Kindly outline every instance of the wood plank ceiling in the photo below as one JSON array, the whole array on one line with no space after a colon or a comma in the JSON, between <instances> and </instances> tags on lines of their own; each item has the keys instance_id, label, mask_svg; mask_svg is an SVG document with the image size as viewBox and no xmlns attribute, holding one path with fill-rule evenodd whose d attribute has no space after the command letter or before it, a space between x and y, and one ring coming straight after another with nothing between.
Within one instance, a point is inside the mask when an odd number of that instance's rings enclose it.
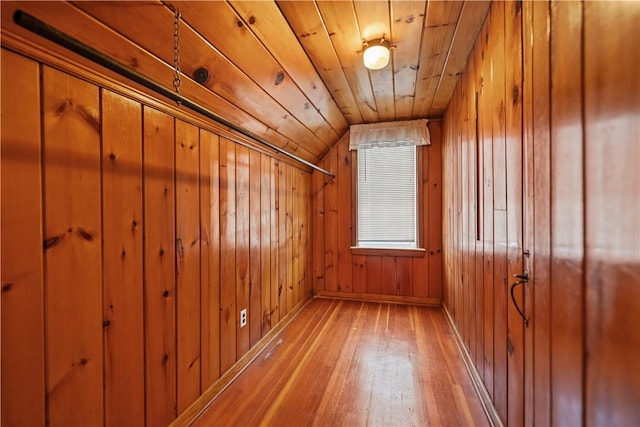
<instances>
[{"instance_id":1,"label":"wood plank ceiling","mask_svg":"<svg viewBox=\"0 0 640 427\"><path fill-rule=\"evenodd\" d=\"M16 26L11 20L14 10L21 9L166 86L172 88L174 55L174 8L180 9L180 67L183 74L181 94L204 106L220 116L313 163L317 163L348 129L350 124L437 117L442 115L490 6L489 1L234 1L96 2L2 2L2 30L33 39L37 37ZM382 70L370 71L362 63L362 41L384 36L394 45L389 65ZM209 79L202 84L195 82L194 73L199 68L208 69Z\"/></svg>"}]
</instances>

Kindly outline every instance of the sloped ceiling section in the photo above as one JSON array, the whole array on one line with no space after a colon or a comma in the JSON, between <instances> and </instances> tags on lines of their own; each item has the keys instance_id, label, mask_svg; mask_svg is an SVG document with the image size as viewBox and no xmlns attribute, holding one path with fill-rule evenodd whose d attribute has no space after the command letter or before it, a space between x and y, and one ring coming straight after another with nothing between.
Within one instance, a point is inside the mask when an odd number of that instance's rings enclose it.
<instances>
[{"instance_id":1,"label":"sloped ceiling section","mask_svg":"<svg viewBox=\"0 0 640 427\"><path fill-rule=\"evenodd\" d=\"M172 88L174 56L174 9L180 10L179 55L182 78L181 94L204 106L223 118L312 163L317 163L347 130L350 124L437 117L442 115L490 6L490 1L278 1L54 2L2 2L2 29L35 41L37 37L16 26L11 20L14 11L20 9L164 85ZM389 66L381 70L369 71L362 64L362 41L384 36L394 45ZM210 77L202 84L195 81L194 72L205 67Z\"/></svg>"}]
</instances>

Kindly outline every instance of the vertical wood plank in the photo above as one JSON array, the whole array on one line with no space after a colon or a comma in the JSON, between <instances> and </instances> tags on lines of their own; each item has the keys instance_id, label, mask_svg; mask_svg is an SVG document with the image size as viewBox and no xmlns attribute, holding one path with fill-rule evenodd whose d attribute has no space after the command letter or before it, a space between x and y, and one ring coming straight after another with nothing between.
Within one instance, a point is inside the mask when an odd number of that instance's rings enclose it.
<instances>
[{"instance_id":1,"label":"vertical wood plank","mask_svg":"<svg viewBox=\"0 0 640 427\"><path fill-rule=\"evenodd\" d=\"M261 328L262 318L262 286L261 281L262 277L261 264L261 162L260 153L254 150L250 150L249 165L250 170L249 183L250 188L249 195L249 244L249 269L250 273L249 286L249 298L248 325L250 329L250 346L253 347L262 336Z\"/></svg>"},{"instance_id":2,"label":"vertical wood plank","mask_svg":"<svg viewBox=\"0 0 640 427\"><path fill-rule=\"evenodd\" d=\"M524 260L524 269L530 273L530 283L538 280L535 274L537 254L535 248L536 223L535 219L536 205L535 194L537 181L546 179L536 175L535 166L535 160L536 142L534 138L534 73L534 36L535 32L534 21L534 3L522 3L522 74L523 85L522 92L523 112L522 116L523 144L523 220L524 230L523 247L531 252ZM523 425L529 427L534 425L535 415L534 407L535 401L536 364L534 338L537 327L534 299L536 292L533 286L529 286L525 293L525 300L524 311L530 315L529 326L525 328L524 347L524 400L524 418Z\"/></svg>"},{"instance_id":3,"label":"vertical wood plank","mask_svg":"<svg viewBox=\"0 0 640 427\"><path fill-rule=\"evenodd\" d=\"M412 274L413 270L413 262L412 258L404 257L398 257L397 260L396 287L396 291L397 295L407 296L411 296L413 293L413 278Z\"/></svg>"},{"instance_id":4,"label":"vertical wood plank","mask_svg":"<svg viewBox=\"0 0 640 427\"><path fill-rule=\"evenodd\" d=\"M294 252L293 238L294 236L294 215L293 211L295 190L293 167L287 164L284 169L286 199L285 208L285 228L286 232L285 236L286 270L286 279L284 292L286 292L286 313L290 312L293 308L297 294L297 288L294 284L295 278L295 272L294 265L297 265Z\"/></svg>"},{"instance_id":5,"label":"vertical wood plank","mask_svg":"<svg viewBox=\"0 0 640 427\"><path fill-rule=\"evenodd\" d=\"M40 71L37 63L26 59L7 50L1 49L2 83L0 112L1 116L0 166L1 176L1 270L2 295L1 302L1 367L2 373L1 406L2 410L1 425L45 425L45 355L43 259L41 145L40 98Z\"/></svg>"},{"instance_id":6,"label":"vertical wood plank","mask_svg":"<svg viewBox=\"0 0 640 427\"><path fill-rule=\"evenodd\" d=\"M582 71L569 64L580 64L582 60L581 49L575 49L581 44L582 24L582 4L575 2L553 2L551 6L551 146L551 230L552 234L551 249L553 255L551 259L551 318L553 322L551 344L553 355L551 362L551 383L553 388L551 398L552 424L560 424L569 420L578 424L583 424L583 351L584 277L583 273L584 239L584 210L583 187L584 173L582 159L584 153L582 115Z\"/></svg>"},{"instance_id":7,"label":"vertical wood plank","mask_svg":"<svg viewBox=\"0 0 640 427\"><path fill-rule=\"evenodd\" d=\"M47 391L48 421L50 425L94 425L103 423L103 354L102 331L102 295L100 169L100 109L98 88L85 82L45 66L43 72L44 168L44 227L46 274L45 286L46 292Z\"/></svg>"},{"instance_id":8,"label":"vertical wood plank","mask_svg":"<svg viewBox=\"0 0 640 427\"><path fill-rule=\"evenodd\" d=\"M428 221L428 237L429 241L428 245L429 267L428 272L429 278L428 285L430 298L441 299L442 295L442 184L442 147L441 126L439 121L432 121L429 125L431 140L431 144L429 147L429 165L428 169L429 195L428 209L430 210Z\"/></svg>"},{"instance_id":9,"label":"vertical wood plank","mask_svg":"<svg viewBox=\"0 0 640 427\"><path fill-rule=\"evenodd\" d=\"M287 211L290 220L286 223L291 225L290 232L288 230L288 234L290 253L290 281L289 287L291 295L291 302L289 306L289 312L297 305L300 297L300 279L299 275L300 261L300 208L299 204L300 190L299 174L297 169L289 164L288 173L289 186L288 191Z\"/></svg>"},{"instance_id":10,"label":"vertical wood plank","mask_svg":"<svg viewBox=\"0 0 640 427\"><path fill-rule=\"evenodd\" d=\"M175 277L175 209L174 174L174 121L172 117L150 108L144 108L144 134L143 151L144 187L145 271L145 368L146 420L148 425L166 425L176 417L176 384Z\"/></svg>"},{"instance_id":11,"label":"vertical wood plank","mask_svg":"<svg viewBox=\"0 0 640 427\"><path fill-rule=\"evenodd\" d=\"M397 257L387 256L382 256L381 259L380 280L382 293L388 295L397 295L396 279L397 261Z\"/></svg>"},{"instance_id":12,"label":"vertical wood plank","mask_svg":"<svg viewBox=\"0 0 640 427\"><path fill-rule=\"evenodd\" d=\"M219 136L210 132L200 129L200 209L201 259L201 302L200 306L201 316L201 388L203 392L220 377L220 242L219 209L220 198L219 191Z\"/></svg>"},{"instance_id":13,"label":"vertical wood plank","mask_svg":"<svg viewBox=\"0 0 640 427\"><path fill-rule=\"evenodd\" d=\"M299 258L298 275L300 283L299 288L298 302L304 301L310 294L311 289L309 285L310 260L308 255L310 252L310 246L308 241L309 235L309 227L310 207L311 203L309 191L310 181L310 174L298 169L299 181L299 194L298 205L300 218L299 225L300 232L299 241Z\"/></svg>"},{"instance_id":14,"label":"vertical wood plank","mask_svg":"<svg viewBox=\"0 0 640 427\"><path fill-rule=\"evenodd\" d=\"M325 159L325 166L329 168L328 170L334 172L335 178L329 178L325 188L325 253L324 270L325 290L330 291L338 291L338 209L338 184L341 179L346 179L339 174L339 170L337 166L337 150L333 149L327 155Z\"/></svg>"},{"instance_id":15,"label":"vertical wood plank","mask_svg":"<svg viewBox=\"0 0 640 427\"><path fill-rule=\"evenodd\" d=\"M367 256L363 255L354 255L352 258L353 262L352 273L353 293L367 293Z\"/></svg>"},{"instance_id":16,"label":"vertical wood plank","mask_svg":"<svg viewBox=\"0 0 640 427\"><path fill-rule=\"evenodd\" d=\"M533 358L534 363L533 388L533 419L536 423L551 425L551 382L550 373L551 341L551 316L550 312L551 298L550 266L551 252L551 216L550 123L550 78L549 74L550 48L550 35L548 30L550 7L548 3L533 2L533 23L532 72L533 76L532 101L534 159L534 240L532 282L530 287L533 291L533 341L535 342Z\"/></svg>"},{"instance_id":17,"label":"vertical wood plank","mask_svg":"<svg viewBox=\"0 0 640 427\"><path fill-rule=\"evenodd\" d=\"M523 156L522 123L522 66L507 66L505 80L506 88L505 101L506 107L506 156L507 192L506 196L507 208L507 259L508 263L507 278L507 291L515 279L515 275L524 274L523 258ZM524 322L513 303L507 301L507 421L508 425L524 425ZM505 3L505 55L513 64L523 64L522 45L522 4L510 1ZM514 294L519 307L524 307L524 288L527 284L516 287Z\"/></svg>"},{"instance_id":18,"label":"vertical wood plank","mask_svg":"<svg viewBox=\"0 0 640 427\"><path fill-rule=\"evenodd\" d=\"M279 250L279 162L275 159L271 159L270 173L271 177L270 202L271 208L271 236L270 241L271 263L271 305L270 318L272 327L280 320L280 273Z\"/></svg>"},{"instance_id":19,"label":"vertical wood plank","mask_svg":"<svg viewBox=\"0 0 640 427\"><path fill-rule=\"evenodd\" d=\"M640 409L637 404L640 393L640 365L636 359L640 346L640 332L637 327L640 320L640 281L640 171L637 166L640 155L640 82L638 78L640 74L640 8L638 4L617 2L609 4L586 2L584 8L583 48L584 52L584 82L585 214L586 346L584 404L585 423L593 425L632 425L640 423Z\"/></svg>"},{"instance_id":20,"label":"vertical wood plank","mask_svg":"<svg viewBox=\"0 0 640 427\"><path fill-rule=\"evenodd\" d=\"M493 116L492 111L493 99L491 87L490 60L493 49L493 39L490 35L489 30L493 25L493 15L489 14L481 35L483 42L481 46L483 46L481 70L481 91L479 97L479 108L484 111L482 123L482 135L480 139L482 147L483 203L483 228L484 278L483 282L484 312L483 324L484 348L484 381L490 396L494 397L494 340L493 336L494 328L494 266L493 187Z\"/></svg>"},{"instance_id":21,"label":"vertical wood plank","mask_svg":"<svg viewBox=\"0 0 640 427\"><path fill-rule=\"evenodd\" d=\"M261 310L260 314L261 336L263 336L272 328L272 294L271 290L273 285L272 281L271 228L271 193L273 186L272 177L271 160L269 156L262 154L260 156L260 219L260 256L261 274L260 278L261 286Z\"/></svg>"},{"instance_id":22,"label":"vertical wood plank","mask_svg":"<svg viewBox=\"0 0 640 427\"><path fill-rule=\"evenodd\" d=\"M312 244L313 238L312 217L313 213L311 207L311 174L309 173L303 172L304 186L304 193L302 203L305 215L305 225L303 230L303 234L305 263L303 267L303 272L305 284L305 299L313 296L313 291L312 264L313 260L312 255Z\"/></svg>"},{"instance_id":23,"label":"vertical wood plank","mask_svg":"<svg viewBox=\"0 0 640 427\"><path fill-rule=\"evenodd\" d=\"M424 257L413 259L413 296L428 297L430 285L429 280L429 265L431 264L430 235L430 224L429 219L432 209L430 205L431 184L429 181L431 146L417 147L419 155L422 161L418 162L420 167L418 180L420 179L422 193L417 199L423 203L419 204L419 224L418 228L421 233L419 238L421 247L425 248L426 253Z\"/></svg>"},{"instance_id":24,"label":"vertical wood plank","mask_svg":"<svg viewBox=\"0 0 640 427\"><path fill-rule=\"evenodd\" d=\"M249 280L250 282L249 259L249 155L249 148L236 144L235 171L236 184L235 188L236 206L236 231L235 235L236 279L235 283L236 301L236 311L232 313L230 319L236 326L236 361L250 349L250 329L248 325L243 327L240 326L240 310L249 309L250 298ZM247 321L250 316L247 312Z\"/></svg>"},{"instance_id":25,"label":"vertical wood plank","mask_svg":"<svg viewBox=\"0 0 640 427\"><path fill-rule=\"evenodd\" d=\"M352 292L352 268L351 249L352 243L351 239L352 233L352 209L357 204L351 203L352 193L351 153L349 150L349 138L343 138L338 144L336 149L337 161L337 174L340 178L338 182L338 193L337 197L338 209L337 227L338 238L337 245L338 257L338 289L342 292Z\"/></svg>"},{"instance_id":26,"label":"vertical wood plank","mask_svg":"<svg viewBox=\"0 0 640 427\"><path fill-rule=\"evenodd\" d=\"M220 138L220 155L219 159L220 171L220 323L221 373L225 372L236 362L236 326L237 322L236 309L236 185L235 177L236 169L235 143L225 138Z\"/></svg>"},{"instance_id":27,"label":"vertical wood plank","mask_svg":"<svg viewBox=\"0 0 640 427\"><path fill-rule=\"evenodd\" d=\"M199 165L200 159L199 128L176 119L175 129L176 221L176 279L177 327L177 414L182 413L200 394L200 322L201 318L200 307L200 222Z\"/></svg>"},{"instance_id":28,"label":"vertical wood plank","mask_svg":"<svg viewBox=\"0 0 640 427\"><path fill-rule=\"evenodd\" d=\"M494 241L494 325L494 404L502 420L507 420L507 293L507 213L506 196L507 192L506 181L506 101L505 78L505 5L502 1L491 6L491 28L493 36L493 48L491 58L491 68L493 128L493 189Z\"/></svg>"},{"instance_id":29,"label":"vertical wood plank","mask_svg":"<svg viewBox=\"0 0 640 427\"><path fill-rule=\"evenodd\" d=\"M281 319L288 313L287 299L288 275L288 266L290 258L287 255L287 177L286 173L287 165L278 161L278 194L277 198L278 214L278 260L279 269L278 273L279 277L278 287L279 313Z\"/></svg>"},{"instance_id":30,"label":"vertical wood plank","mask_svg":"<svg viewBox=\"0 0 640 427\"><path fill-rule=\"evenodd\" d=\"M476 343L475 366L480 375L484 375L484 313L484 238L484 217L485 213L484 200L484 154L482 145L486 112L481 107L481 94L483 89L482 72L482 58L485 39L481 30L470 58L469 78L473 80L475 91L474 109L475 113L474 117L476 130L476 162L475 166L476 172L476 189L477 193L476 202L477 229L476 234L475 251L476 255L475 262L476 309L474 319L476 327Z\"/></svg>"},{"instance_id":31,"label":"vertical wood plank","mask_svg":"<svg viewBox=\"0 0 640 427\"><path fill-rule=\"evenodd\" d=\"M381 262L382 257L378 256L367 256L366 263L366 280L367 292L370 294L381 294L383 293L382 289L381 272L382 267Z\"/></svg>"},{"instance_id":32,"label":"vertical wood plank","mask_svg":"<svg viewBox=\"0 0 640 427\"><path fill-rule=\"evenodd\" d=\"M102 155L103 189L102 199L103 209L103 263L104 267L103 286L103 313L105 368L105 425L119 425L130 423L141 425L145 423L144 402L144 374L143 241L142 158L142 109L140 104L105 90L102 94L102 110L103 148Z\"/></svg>"},{"instance_id":33,"label":"vertical wood plank","mask_svg":"<svg viewBox=\"0 0 640 427\"><path fill-rule=\"evenodd\" d=\"M325 290L324 277L325 229L325 176L317 171L313 171L311 178L311 186L312 208L313 215L312 220L313 231L312 250L313 263L312 267L313 289L317 291Z\"/></svg>"},{"instance_id":34,"label":"vertical wood plank","mask_svg":"<svg viewBox=\"0 0 640 427\"><path fill-rule=\"evenodd\" d=\"M469 212L467 228L467 242L469 254L467 265L468 300L467 312L469 325L469 353L474 362L478 359L477 348L478 337L477 330L478 284L476 271L477 207L478 194L477 179L477 126L475 72L474 55L470 54L467 61L467 72L459 83L467 89L467 98L464 108L467 119L465 126L467 130L467 165L468 173L467 178L468 191L466 203Z\"/></svg>"}]
</instances>

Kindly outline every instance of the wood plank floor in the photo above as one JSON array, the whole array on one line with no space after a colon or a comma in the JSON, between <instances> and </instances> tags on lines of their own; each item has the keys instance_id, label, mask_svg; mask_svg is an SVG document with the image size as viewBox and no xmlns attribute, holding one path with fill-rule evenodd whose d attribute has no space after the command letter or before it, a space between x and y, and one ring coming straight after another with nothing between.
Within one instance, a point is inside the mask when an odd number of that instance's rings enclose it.
<instances>
[{"instance_id":1,"label":"wood plank floor","mask_svg":"<svg viewBox=\"0 0 640 427\"><path fill-rule=\"evenodd\" d=\"M489 425L457 350L441 309L393 304L320 299L315 299L309 303L287 327L270 343L235 381L223 392L193 425L200 426L239 426L262 425L287 426L358 426L362 425L395 426L440 426Z\"/></svg>"}]
</instances>

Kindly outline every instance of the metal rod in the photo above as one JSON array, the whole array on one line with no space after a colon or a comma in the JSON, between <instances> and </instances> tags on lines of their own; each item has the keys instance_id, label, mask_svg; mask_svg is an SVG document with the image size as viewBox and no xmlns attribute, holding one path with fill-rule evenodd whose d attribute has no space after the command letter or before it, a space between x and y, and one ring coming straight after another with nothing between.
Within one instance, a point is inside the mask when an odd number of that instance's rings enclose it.
<instances>
[{"instance_id":1,"label":"metal rod","mask_svg":"<svg viewBox=\"0 0 640 427\"><path fill-rule=\"evenodd\" d=\"M143 86L225 126L236 131L273 150L328 176L335 178L334 174L271 143L263 139L252 132L230 122L202 106L152 80L140 73L115 61L104 54L27 13L18 9L13 16L13 21L18 25L55 43L60 45L82 56Z\"/></svg>"}]
</instances>

